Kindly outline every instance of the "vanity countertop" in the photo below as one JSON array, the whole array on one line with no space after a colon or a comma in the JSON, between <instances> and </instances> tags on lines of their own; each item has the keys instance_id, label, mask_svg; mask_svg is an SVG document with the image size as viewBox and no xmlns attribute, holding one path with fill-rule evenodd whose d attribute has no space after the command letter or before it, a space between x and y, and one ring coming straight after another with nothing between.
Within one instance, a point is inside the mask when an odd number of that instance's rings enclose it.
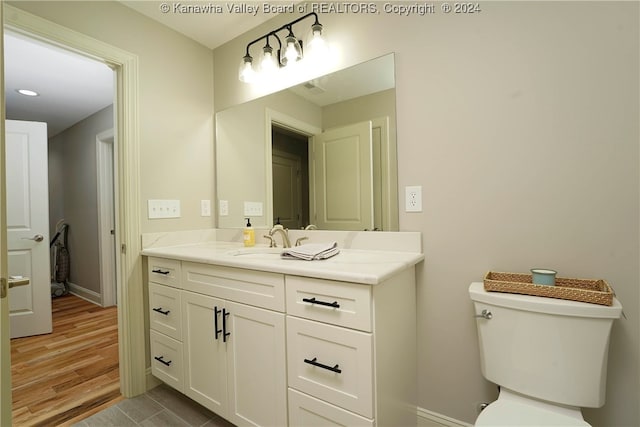
<instances>
[{"instance_id":1,"label":"vanity countertop","mask_svg":"<svg viewBox=\"0 0 640 427\"><path fill-rule=\"evenodd\" d=\"M382 282L393 275L422 261L425 257L422 253L340 248L340 253L326 260L307 261L294 259L282 259L276 250L259 245L245 250L241 243L216 241L172 246L148 248L142 251L142 255L186 261L249 269L271 272L374 285Z\"/></svg>"}]
</instances>

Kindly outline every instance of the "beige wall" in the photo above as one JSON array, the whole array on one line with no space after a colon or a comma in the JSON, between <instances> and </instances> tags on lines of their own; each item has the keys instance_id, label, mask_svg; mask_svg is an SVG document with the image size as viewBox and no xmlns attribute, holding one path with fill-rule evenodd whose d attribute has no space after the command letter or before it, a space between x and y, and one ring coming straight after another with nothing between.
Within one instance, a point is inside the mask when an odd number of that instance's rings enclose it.
<instances>
[{"instance_id":1,"label":"beige wall","mask_svg":"<svg viewBox=\"0 0 640 427\"><path fill-rule=\"evenodd\" d=\"M495 398L495 387L482 378L479 367L476 331L467 290L470 281L480 281L487 270L525 272L534 265L556 268L562 276L607 279L614 287L627 315L613 326L606 404L602 409L584 411L588 421L597 426L640 426L638 353L639 347L639 171L638 2L481 2L482 13L470 16L437 13L431 16L412 16L336 14L320 16L328 34L341 42L344 66L392 52L396 52L398 153L400 195L405 185L423 185L424 212L400 214L400 229L422 231L426 260L418 269L419 407L471 423L476 415L476 404ZM216 111L251 98L251 90L236 80L237 66L247 42L267 31L254 31L214 51L214 87Z\"/></svg>"},{"instance_id":2,"label":"beige wall","mask_svg":"<svg viewBox=\"0 0 640 427\"><path fill-rule=\"evenodd\" d=\"M200 199L214 199L213 110L212 54L211 50L114 1L71 1L67 2L49 1L20 1L7 3L39 16L137 55L139 60L139 84L140 186L141 232L211 228L215 225L214 217L200 217ZM178 219L147 219L147 199L180 199L182 217Z\"/></svg>"},{"instance_id":3,"label":"beige wall","mask_svg":"<svg viewBox=\"0 0 640 427\"><path fill-rule=\"evenodd\" d=\"M54 237L56 223L63 218L69 226L68 239L68 246L71 258L69 280L73 284L97 295L101 295L100 263L98 241L98 217L96 137L99 133L113 128L113 106L109 106L81 121L50 139L48 143L49 157L50 197L49 207L50 215L50 236Z\"/></svg>"}]
</instances>

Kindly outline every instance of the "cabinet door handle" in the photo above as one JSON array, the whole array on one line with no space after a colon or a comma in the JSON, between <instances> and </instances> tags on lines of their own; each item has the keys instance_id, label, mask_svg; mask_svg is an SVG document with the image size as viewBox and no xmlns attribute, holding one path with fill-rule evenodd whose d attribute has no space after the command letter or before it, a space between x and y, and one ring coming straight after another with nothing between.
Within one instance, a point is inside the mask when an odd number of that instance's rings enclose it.
<instances>
[{"instance_id":1,"label":"cabinet door handle","mask_svg":"<svg viewBox=\"0 0 640 427\"><path fill-rule=\"evenodd\" d=\"M214 322L215 336L215 340L217 340L219 335L219 334L223 332L221 329L218 329L218 316L221 312L221 310L218 310L217 306L215 306L214 309Z\"/></svg>"},{"instance_id":2,"label":"cabinet door handle","mask_svg":"<svg viewBox=\"0 0 640 427\"><path fill-rule=\"evenodd\" d=\"M331 303L319 300L318 300L314 297L310 298L303 298L302 301L307 303L320 305L327 306L335 308L339 308L340 307L339 302L335 301Z\"/></svg>"},{"instance_id":3,"label":"cabinet door handle","mask_svg":"<svg viewBox=\"0 0 640 427\"><path fill-rule=\"evenodd\" d=\"M162 358L165 356L156 356L153 358L166 366L170 366L172 362L170 359L170 361L166 361Z\"/></svg>"},{"instance_id":4,"label":"cabinet door handle","mask_svg":"<svg viewBox=\"0 0 640 427\"><path fill-rule=\"evenodd\" d=\"M163 311L161 306L157 308L153 308L152 310L161 314L165 315L165 316L169 314L170 312L170 310Z\"/></svg>"},{"instance_id":5,"label":"cabinet door handle","mask_svg":"<svg viewBox=\"0 0 640 427\"><path fill-rule=\"evenodd\" d=\"M227 326L226 320L226 317L230 315L231 314L225 310L227 309L223 308L222 311L223 331L223 342L227 343L226 342L227 340L227 336L231 335L229 331L228 333L226 328Z\"/></svg>"},{"instance_id":6,"label":"cabinet door handle","mask_svg":"<svg viewBox=\"0 0 640 427\"><path fill-rule=\"evenodd\" d=\"M308 364L328 370L337 373L341 373L342 371L339 367L339 363L332 367L318 362L317 363L317 358L314 357L313 359L304 359L304 362Z\"/></svg>"},{"instance_id":7,"label":"cabinet door handle","mask_svg":"<svg viewBox=\"0 0 640 427\"><path fill-rule=\"evenodd\" d=\"M168 275L170 272L169 270L165 271L163 271L160 269L155 269L157 270L152 270L152 273L155 273L164 275Z\"/></svg>"}]
</instances>

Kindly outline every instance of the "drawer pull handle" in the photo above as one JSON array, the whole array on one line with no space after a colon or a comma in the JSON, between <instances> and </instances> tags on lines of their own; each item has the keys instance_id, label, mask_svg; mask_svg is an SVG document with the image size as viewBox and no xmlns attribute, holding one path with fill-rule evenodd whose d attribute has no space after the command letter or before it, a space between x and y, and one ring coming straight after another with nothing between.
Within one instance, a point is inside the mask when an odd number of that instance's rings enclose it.
<instances>
[{"instance_id":1,"label":"drawer pull handle","mask_svg":"<svg viewBox=\"0 0 640 427\"><path fill-rule=\"evenodd\" d=\"M303 298L302 301L307 303L320 305L327 306L335 308L340 308L339 302L335 301L331 303L323 301L318 300L317 301L315 297L311 298Z\"/></svg>"},{"instance_id":2,"label":"drawer pull handle","mask_svg":"<svg viewBox=\"0 0 640 427\"><path fill-rule=\"evenodd\" d=\"M339 367L339 363L332 367L318 362L317 363L317 358L314 357L313 359L304 359L304 362L308 364L328 370L337 373L341 373L342 371Z\"/></svg>"},{"instance_id":3,"label":"drawer pull handle","mask_svg":"<svg viewBox=\"0 0 640 427\"><path fill-rule=\"evenodd\" d=\"M156 356L153 358L166 366L170 366L172 362L170 359L170 361L166 361L162 358L165 356Z\"/></svg>"},{"instance_id":4,"label":"drawer pull handle","mask_svg":"<svg viewBox=\"0 0 640 427\"><path fill-rule=\"evenodd\" d=\"M231 332L227 332L227 328L226 317L230 315L231 314L225 310L227 309L223 308L222 311L223 331L222 330L223 336L223 342L226 343L227 341L227 337L232 334L229 333Z\"/></svg>"},{"instance_id":5,"label":"drawer pull handle","mask_svg":"<svg viewBox=\"0 0 640 427\"><path fill-rule=\"evenodd\" d=\"M215 340L217 340L219 335L219 334L223 332L222 329L218 329L218 315L223 311L219 310L218 309L216 305L214 308L214 324L215 336Z\"/></svg>"},{"instance_id":6,"label":"drawer pull handle","mask_svg":"<svg viewBox=\"0 0 640 427\"><path fill-rule=\"evenodd\" d=\"M161 314L165 315L165 316L169 314L170 312L170 310L163 311L161 306L158 308L153 308L152 310Z\"/></svg>"},{"instance_id":7,"label":"drawer pull handle","mask_svg":"<svg viewBox=\"0 0 640 427\"><path fill-rule=\"evenodd\" d=\"M164 275L168 275L170 272L169 270L165 271L163 271L160 269L155 269L157 270L152 270L152 273L155 273Z\"/></svg>"}]
</instances>

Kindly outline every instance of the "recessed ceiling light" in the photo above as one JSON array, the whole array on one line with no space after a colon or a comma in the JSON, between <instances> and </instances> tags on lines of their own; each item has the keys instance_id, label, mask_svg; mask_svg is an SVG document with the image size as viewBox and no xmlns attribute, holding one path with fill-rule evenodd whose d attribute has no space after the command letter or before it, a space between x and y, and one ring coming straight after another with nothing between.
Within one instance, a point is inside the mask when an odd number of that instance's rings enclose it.
<instances>
[{"instance_id":1,"label":"recessed ceiling light","mask_svg":"<svg viewBox=\"0 0 640 427\"><path fill-rule=\"evenodd\" d=\"M36 97L34 96L39 96L39 93L31 90L25 89L17 89L16 92L18 92L20 94L27 96Z\"/></svg>"}]
</instances>

